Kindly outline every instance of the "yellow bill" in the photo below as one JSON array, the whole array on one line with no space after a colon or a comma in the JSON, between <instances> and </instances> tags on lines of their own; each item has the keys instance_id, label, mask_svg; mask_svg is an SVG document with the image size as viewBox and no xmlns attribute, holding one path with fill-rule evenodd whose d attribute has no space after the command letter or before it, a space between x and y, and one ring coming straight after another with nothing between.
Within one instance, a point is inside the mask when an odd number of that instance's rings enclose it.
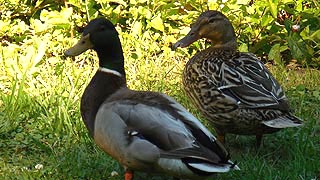
<instances>
[{"instance_id":1,"label":"yellow bill","mask_svg":"<svg viewBox=\"0 0 320 180\"><path fill-rule=\"evenodd\" d=\"M67 56L77 56L89 49L93 48L93 44L91 42L89 36L90 38L90 34L88 34L86 35L81 37L81 38L74 46L70 48L66 51L65 52L64 54Z\"/></svg>"}]
</instances>

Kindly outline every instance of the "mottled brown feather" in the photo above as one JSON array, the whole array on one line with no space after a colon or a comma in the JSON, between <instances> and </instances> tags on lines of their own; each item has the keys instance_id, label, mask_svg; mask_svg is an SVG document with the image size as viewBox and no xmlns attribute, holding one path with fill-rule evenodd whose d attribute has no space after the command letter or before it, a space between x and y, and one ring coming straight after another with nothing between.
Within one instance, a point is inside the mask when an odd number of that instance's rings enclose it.
<instances>
[{"instance_id":1,"label":"mottled brown feather","mask_svg":"<svg viewBox=\"0 0 320 180\"><path fill-rule=\"evenodd\" d=\"M284 128L283 124L276 128L276 126L270 127L266 121L277 119L274 123L282 121L286 121L286 127L293 127L303 124L301 120L291 114L288 101L281 86L259 59L254 54L250 53L238 52L236 48L236 40L232 26L228 19L218 11L208 11L201 14L186 37L174 44L174 48L181 47L185 47L195 41L196 34L202 34L198 39L203 38L211 40L212 46L195 54L186 64L183 74L183 82L186 93L200 111L213 125L219 134L232 133L236 134L257 135L274 132Z\"/></svg>"}]
</instances>

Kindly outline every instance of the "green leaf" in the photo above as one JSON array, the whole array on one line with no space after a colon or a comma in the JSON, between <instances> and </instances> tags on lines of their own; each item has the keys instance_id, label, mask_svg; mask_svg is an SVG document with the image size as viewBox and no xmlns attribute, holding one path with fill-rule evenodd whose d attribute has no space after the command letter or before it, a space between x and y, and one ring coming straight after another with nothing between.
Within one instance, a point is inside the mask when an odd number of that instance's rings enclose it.
<instances>
[{"instance_id":1,"label":"green leaf","mask_svg":"<svg viewBox=\"0 0 320 180\"><path fill-rule=\"evenodd\" d=\"M242 43L239 47L239 51L242 52L248 52L248 45L246 43Z\"/></svg>"},{"instance_id":2,"label":"green leaf","mask_svg":"<svg viewBox=\"0 0 320 180\"><path fill-rule=\"evenodd\" d=\"M295 2L295 10L299 12L301 12L303 8L303 1L305 0L299 0Z\"/></svg>"},{"instance_id":3,"label":"green leaf","mask_svg":"<svg viewBox=\"0 0 320 180\"><path fill-rule=\"evenodd\" d=\"M136 21L133 25L132 30L132 35L140 35L142 32L142 23L140 21Z\"/></svg>"},{"instance_id":4,"label":"green leaf","mask_svg":"<svg viewBox=\"0 0 320 180\"><path fill-rule=\"evenodd\" d=\"M164 27L163 22L159 13L156 17L151 20L149 24L150 24L150 26L160 31L164 32Z\"/></svg>"},{"instance_id":5,"label":"green leaf","mask_svg":"<svg viewBox=\"0 0 320 180\"><path fill-rule=\"evenodd\" d=\"M297 87L296 85L296 90L301 91L305 91L306 88L305 85L301 84L300 83Z\"/></svg>"},{"instance_id":6,"label":"green leaf","mask_svg":"<svg viewBox=\"0 0 320 180\"><path fill-rule=\"evenodd\" d=\"M274 18L277 18L278 10L278 0L268 0L268 5L271 13Z\"/></svg>"},{"instance_id":7,"label":"green leaf","mask_svg":"<svg viewBox=\"0 0 320 180\"><path fill-rule=\"evenodd\" d=\"M55 11L42 10L40 16L40 20L45 22L46 23L54 25L58 25L65 24L69 26L70 24L69 18L71 17L73 12L73 8L62 8L61 12Z\"/></svg>"},{"instance_id":8,"label":"green leaf","mask_svg":"<svg viewBox=\"0 0 320 180\"><path fill-rule=\"evenodd\" d=\"M300 64L303 60L307 60L311 58L313 56L311 55L310 55L307 49L306 45L299 34L295 33L293 33L293 34L287 37L288 45L290 48L291 53L293 57L299 61L300 61Z\"/></svg>"},{"instance_id":9,"label":"green leaf","mask_svg":"<svg viewBox=\"0 0 320 180\"><path fill-rule=\"evenodd\" d=\"M152 15L152 14L149 9L145 7L139 6L137 12L138 10L138 13L145 17L147 19L151 19Z\"/></svg>"},{"instance_id":10,"label":"green leaf","mask_svg":"<svg viewBox=\"0 0 320 180\"><path fill-rule=\"evenodd\" d=\"M281 59L280 48L280 44L275 44L270 50L268 55L268 59L273 60L275 60L273 61L277 64L281 64Z\"/></svg>"},{"instance_id":11,"label":"green leaf","mask_svg":"<svg viewBox=\"0 0 320 180\"><path fill-rule=\"evenodd\" d=\"M291 28L293 23L291 20L286 19L284 23L285 25L285 29L287 30L288 34L291 34L292 30L291 32Z\"/></svg>"},{"instance_id":12,"label":"green leaf","mask_svg":"<svg viewBox=\"0 0 320 180\"><path fill-rule=\"evenodd\" d=\"M237 0L237 4L242 4L246 5L249 4L250 0Z\"/></svg>"},{"instance_id":13,"label":"green leaf","mask_svg":"<svg viewBox=\"0 0 320 180\"><path fill-rule=\"evenodd\" d=\"M319 40L320 40L320 29L316 31L310 35L310 39Z\"/></svg>"},{"instance_id":14,"label":"green leaf","mask_svg":"<svg viewBox=\"0 0 320 180\"><path fill-rule=\"evenodd\" d=\"M282 52L289 49L289 47L285 45L286 46L281 46L280 48L280 52Z\"/></svg>"},{"instance_id":15,"label":"green leaf","mask_svg":"<svg viewBox=\"0 0 320 180\"><path fill-rule=\"evenodd\" d=\"M265 27L266 26L270 24L271 21L272 23L273 18L272 17L268 15L264 15L261 20L261 26Z\"/></svg>"}]
</instances>

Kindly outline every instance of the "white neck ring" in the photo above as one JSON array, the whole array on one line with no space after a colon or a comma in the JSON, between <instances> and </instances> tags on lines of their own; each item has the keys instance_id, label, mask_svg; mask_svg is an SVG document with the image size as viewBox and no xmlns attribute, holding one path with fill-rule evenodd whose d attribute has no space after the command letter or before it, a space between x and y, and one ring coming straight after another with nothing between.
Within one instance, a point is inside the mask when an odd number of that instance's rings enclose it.
<instances>
[{"instance_id":1,"label":"white neck ring","mask_svg":"<svg viewBox=\"0 0 320 180\"><path fill-rule=\"evenodd\" d=\"M117 71L102 67L98 67L100 68L98 70L102 72L109 73L110 73L117 76L121 77L123 75L121 74Z\"/></svg>"}]
</instances>

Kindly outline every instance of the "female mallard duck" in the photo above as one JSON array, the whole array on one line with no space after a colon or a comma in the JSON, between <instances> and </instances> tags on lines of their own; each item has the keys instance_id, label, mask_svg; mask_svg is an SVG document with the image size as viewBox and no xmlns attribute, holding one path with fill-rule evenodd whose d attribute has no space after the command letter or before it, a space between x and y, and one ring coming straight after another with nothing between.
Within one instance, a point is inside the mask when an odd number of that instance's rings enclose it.
<instances>
[{"instance_id":1,"label":"female mallard duck","mask_svg":"<svg viewBox=\"0 0 320 180\"><path fill-rule=\"evenodd\" d=\"M275 132L283 128L301 126L303 122L289 112L288 100L279 84L272 75L253 53L248 53L238 52L235 33L233 27L227 17L220 12L212 10L209 11L203 12L192 26L190 32L182 39L173 45L173 49L180 47L186 47L195 41L202 38L208 39L212 42L212 46L195 54L186 65L183 76L183 82L185 90L196 106L202 113L213 125L218 135L218 139L223 142L226 133L249 135L256 135L257 146L260 146L261 140L263 134Z\"/></svg>"},{"instance_id":2,"label":"female mallard duck","mask_svg":"<svg viewBox=\"0 0 320 180\"><path fill-rule=\"evenodd\" d=\"M86 89L85 90L81 100L81 114L85 124L96 144L126 168L125 180L131 180L133 175L132 170L159 173L164 173L179 178L194 178L207 177L217 172L227 172L237 166L229 160L229 155L225 149L207 129L192 115L183 107L171 98L163 94L154 92L133 91L127 88L126 84L123 53L120 41L116 30L112 23L104 18L98 18L91 21L84 29L82 37L76 45L66 51L64 55L71 56L76 56L89 49L93 49L97 52L99 59L99 68Z\"/></svg>"}]
</instances>

